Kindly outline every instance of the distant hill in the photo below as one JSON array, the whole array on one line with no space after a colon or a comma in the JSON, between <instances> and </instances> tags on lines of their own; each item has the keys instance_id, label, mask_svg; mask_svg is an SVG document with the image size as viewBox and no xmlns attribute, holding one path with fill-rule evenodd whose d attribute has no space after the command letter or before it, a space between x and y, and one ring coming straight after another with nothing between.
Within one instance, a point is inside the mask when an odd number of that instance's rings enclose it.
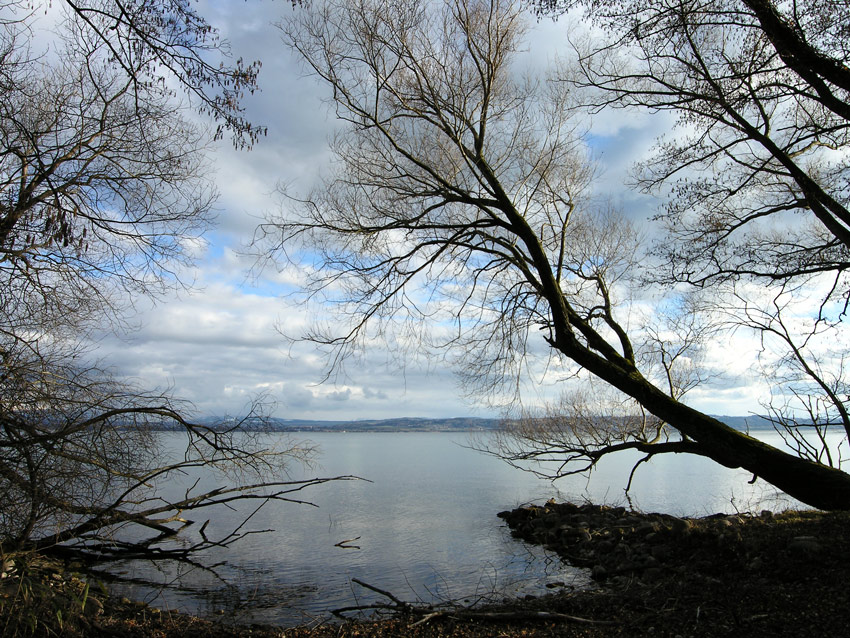
<instances>
[{"instance_id":1,"label":"distant hill","mask_svg":"<svg viewBox=\"0 0 850 638\"><path fill-rule=\"evenodd\" d=\"M773 426L771 422L764 417L756 415L746 416L716 416L715 418L740 431L756 431L773 430Z\"/></svg>"},{"instance_id":2,"label":"distant hill","mask_svg":"<svg viewBox=\"0 0 850 638\"><path fill-rule=\"evenodd\" d=\"M345 420L323 420L285 419L272 417L264 419L247 419L240 428L249 431L304 432L455 432L486 431L496 429L501 419L464 417L450 418L426 418L402 417L387 419ZM211 426L225 426L229 423L236 423L235 419L223 419L219 417L208 417L200 421Z\"/></svg>"},{"instance_id":3,"label":"distant hill","mask_svg":"<svg viewBox=\"0 0 850 638\"><path fill-rule=\"evenodd\" d=\"M498 425L500 419L475 418L469 417L447 418L423 418L402 417L397 418L374 420L337 421L306 420L273 418L268 420L267 426L276 431L289 432L297 431L332 432L432 432L481 431L495 429Z\"/></svg>"},{"instance_id":4,"label":"distant hill","mask_svg":"<svg viewBox=\"0 0 850 638\"><path fill-rule=\"evenodd\" d=\"M501 419L491 418L458 417L454 418L428 418L402 417L386 419L344 420L315 420L272 418L263 419L250 419L242 424L242 429L284 432L453 432L490 431L498 428ZM716 416L719 420L736 429L743 431L761 431L774 429L772 425L766 418L759 416ZM221 425L235 420L211 417L201 421L211 425Z\"/></svg>"},{"instance_id":5,"label":"distant hill","mask_svg":"<svg viewBox=\"0 0 850 638\"><path fill-rule=\"evenodd\" d=\"M755 415L745 417L727 416L719 416L715 417L730 426L736 429L747 432L770 431L774 430L774 425L772 421L763 416ZM795 425L796 428L809 428L814 427L811 420L801 418Z\"/></svg>"}]
</instances>

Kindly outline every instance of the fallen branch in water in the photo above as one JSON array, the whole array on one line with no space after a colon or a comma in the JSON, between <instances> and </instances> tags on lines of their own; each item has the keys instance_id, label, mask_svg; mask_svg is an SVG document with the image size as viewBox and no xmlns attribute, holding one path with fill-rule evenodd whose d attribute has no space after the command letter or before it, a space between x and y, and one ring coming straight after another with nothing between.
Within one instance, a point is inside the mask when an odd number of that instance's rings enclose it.
<instances>
[{"instance_id":1,"label":"fallen branch in water","mask_svg":"<svg viewBox=\"0 0 850 638\"><path fill-rule=\"evenodd\" d=\"M401 615L423 616L418 620L412 623L411 627L424 624L439 618L450 618L454 620L473 620L493 622L528 621L555 621L594 625L615 625L615 621L590 619L557 612L529 610L490 611L459 606L452 606L447 609L435 611L433 606L428 605L418 606L401 600L389 592L352 577L352 582L386 597L393 603L374 603L365 605L351 606L333 610L332 614L340 618L346 618L345 613L352 612L385 610Z\"/></svg>"},{"instance_id":2,"label":"fallen branch in water","mask_svg":"<svg viewBox=\"0 0 850 638\"><path fill-rule=\"evenodd\" d=\"M399 607L405 609L412 608L411 604L400 600L391 593L364 582L356 578L352 578L352 582L353 582L363 587L385 596L394 602Z\"/></svg>"},{"instance_id":3,"label":"fallen branch in water","mask_svg":"<svg viewBox=\"0 0 850 638\"><path fill-rule=\"evenodd\" d=\"M356 578L352 578L352 582L377 593L391 600L395 604L378 603L345 607L332 610L331 613L335 616L341 618L346 618L345 613L352 612L365 611L388 610L400 614L407 614L412 613L415 608L410 604L399 599L391 593L369 584Z\"/></svg>"},{"instance_id":4,"label":"fallen branch in water","mask_svg":"<svg viewBox=\"0 0 850 638\"><path fill-rule=\"evenodd\" d=\"M335 546L344 549L361 549L360 546L354 545L349 544L360 539L362 537L360 536L350 539L343 540L335 544Z\"/></svg>"}]
</instances>

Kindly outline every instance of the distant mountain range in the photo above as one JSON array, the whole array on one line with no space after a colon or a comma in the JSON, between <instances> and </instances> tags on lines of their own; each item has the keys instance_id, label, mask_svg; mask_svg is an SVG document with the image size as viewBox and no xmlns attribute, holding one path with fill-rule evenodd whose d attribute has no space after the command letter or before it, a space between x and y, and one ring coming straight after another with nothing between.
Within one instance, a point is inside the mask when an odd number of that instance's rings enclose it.
<instances>
[{"instance_id":1,"label":"distant mountain range","mask_svg":"<svg viewBox=\"0 0 850 638\"><path fill-rule=\"evenodd\" d=\"M257 421L255 427L260 429L283 432L457 432L493 430L500 424L500 419L463 417L453 418L428 418L398 417L400 418L360 420L341 420L337 421L270 418L263 421ZM246 429L254 429L249 422Z\"/></svg>"},{"instance_id":2,"label":"distant mountain range","mask_svg":"<svg viewBox=\"0 0 850 638\"><path fill-rule=\"evenodd\" d=\"M774 426L772 422L763 416L753 415L748 417L736 416L717 416L716 418L736 429L743 431L756 431L773 430ZM800 425L804 426L807 424L801 421Z\"/></svg>"},{"instance_id":3,"label":"distant mountain range","mask_svg":"<svg viewBox=\"0 0 850 638\"><path fill-rule=\"evenodd\" d=\"M258 430L282 432L454 432L489 431L497 428L502 420L495 418L458 417L454 418L428 418L401 417L388 419L350 420L314 420L271 418L263 419L250 419L241 425L244 430ZM773 428L769 420L759 416L719 416L718 419L739 430L746 431L769 430ZM202 421L211 424L222 424L236 421L212 417Z\"/></svg>"}]
</instances>

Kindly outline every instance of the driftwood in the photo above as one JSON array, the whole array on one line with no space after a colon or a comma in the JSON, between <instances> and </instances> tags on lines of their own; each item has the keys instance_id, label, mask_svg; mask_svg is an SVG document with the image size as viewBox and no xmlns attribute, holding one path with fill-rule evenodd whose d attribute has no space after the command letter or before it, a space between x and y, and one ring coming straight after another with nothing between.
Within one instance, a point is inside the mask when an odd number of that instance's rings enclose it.
<instances>
[{"instance_id":1,"label":"driftwood","mask_svg":"<svg viewBox=\"0 0 850 638\"><path fill-rule=\"evenodd\" d=\"M360 546L355 545L351 545L351 543L355 542L361 538L361 536L357 536L357 537L350 539L343 540L335 544L335 546L344 549L357 549L357 550L361 549Z\"/></svg>"},{"instance_id":2,"label":"driftwood","mask_svg":"<svg viewBox=\"0 0 850 638\"><path fill-rule=\"evenodd\" d=\"M366 611L386 610L401 614L410 614L416 607L399 599L391 593L364 582L356 578L352 578L352 582L386 597L391 600L394 604L378 603L364 605L350 606L332 610L332 614L340 618L345 618L344 614L349 612Z\"/></svg>"},{"instance_id":3,"label":"driftwood","mask_svg":"<svg viewBox=\"0 0 850 638\"><path fill-rule=\"evenodd\" d=\"M345 607L333 610L332 613L339 618L346 618L345 613L382 610L405 616L422 616L410 626L425 624L435 619L448 618L455 620L473 620L491 622L530 621L552 621L594 625L615 625L614 621L590 619L557 612L526 610L496 611L462 606L458 604L447 604L449 608L438 610L429 605L418 605L401 600L391 593L352 577L352 582L386 597L390 602Z\"/></svg>"}]
</instances>

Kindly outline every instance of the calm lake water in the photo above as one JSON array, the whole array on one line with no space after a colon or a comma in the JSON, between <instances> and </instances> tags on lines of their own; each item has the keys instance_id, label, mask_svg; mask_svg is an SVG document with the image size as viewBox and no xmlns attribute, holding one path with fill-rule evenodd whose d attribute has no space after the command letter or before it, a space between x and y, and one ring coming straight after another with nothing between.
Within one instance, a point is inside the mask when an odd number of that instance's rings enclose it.
<instances>
[{"instance_id":1,"label":"calm lake water","mask_svg":"<svg viewBox=\"0 0 850 638\"><path fill-rule=\"evenodd\" d=\"M554 485L469 448L469 435L438 433L312 433L293 436L315 442L321 449L320 466L303 476L357 475L370 481L335 482L311 488L301 496L319 506L270 503L251 520L251 528L274 531L247 537L225 551L205 558L210 562L228 561L219 571L226 584L199 570L142 564L119 565L115 571L127 578L154 580L162 586L123 585L119 588L126 594L161 607L201 613L223 613L234 621L292 624L326 617L332 608L377 602L380 596L351 582L354 577L409 601L480 600L547 592L547 586L590 587L588 572L566 566L545 551L512 539L496 513L528 503L554 499L628 505L623 490L636 455L610 459L588 479L573 476ZM665 455L641 466L630 490L632 507L681 515L703 515L718 512L777 510L799 505L761 482L749 486L750 474L721 467L705 459L683 455ZM232 529L252 507L235 511L223 510L215 515L210 532ZM179 435L165 434L170 444L179 445ZM762 433L759 437L777 443L776 434ZM179 490L185 486L170 484L168 489Z\"/></svg>"}]
</instances>

